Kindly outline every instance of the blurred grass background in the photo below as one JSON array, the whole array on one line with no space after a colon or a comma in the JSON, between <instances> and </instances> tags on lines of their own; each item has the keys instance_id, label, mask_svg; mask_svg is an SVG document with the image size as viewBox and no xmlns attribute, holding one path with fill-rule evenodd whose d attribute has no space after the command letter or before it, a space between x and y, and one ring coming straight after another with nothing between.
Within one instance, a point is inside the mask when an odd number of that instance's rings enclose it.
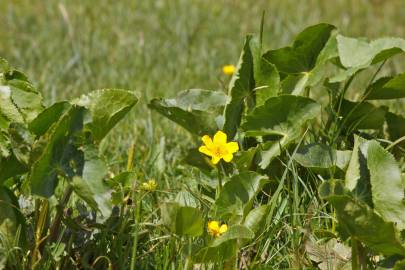
<instances>
[{"instance_id":1,"label":"blurred grass background","mask_svg":"<svg viewBox=\"0 0 405 270\"><path fill-rule=\"evenodd\" d=\"M308 0L304 1L286 0L147 0L140 1L128 0L113 1L109 0L68 0L64 1L48 0L39 1L25 0L0 0L0 56L6 58L12 65L26 72L34 83L43 93L47 103L76 96L94 89L105 88L124 88L140 92L142 103L108 140L105 147L116 154L117 162L124 162L125 156L121 160L120 155L132 142L142 140L145 147L165 136L177 147L178 141L186 136L179 127L159 118L158 126L145 105L150 98L160 96L169 97L181 90L191 88L219 89L228 78L221 74L222 65L237 62L244 36L249 32L258 32L262 12L265 11L265 45L274 48L287 45L297 33L307 26L321 22L327 22L335 25L346 35L373 38L384 36L394 36L405 37L405 2L401 0ZM392 64L402 65L397 61ZM181 144L188 140L181 140Z\"/></svg>"}]
</instances>

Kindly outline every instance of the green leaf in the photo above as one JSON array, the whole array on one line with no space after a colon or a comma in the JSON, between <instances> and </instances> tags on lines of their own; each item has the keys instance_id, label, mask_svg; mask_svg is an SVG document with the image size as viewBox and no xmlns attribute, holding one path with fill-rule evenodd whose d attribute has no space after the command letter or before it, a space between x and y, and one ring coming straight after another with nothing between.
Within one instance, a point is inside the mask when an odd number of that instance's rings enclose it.
<instances>
[{"instance_id":1,"label":"green leaf","mask_svg":"<svg viewBox=\"0 0 405 270\"><path fill-rule=\"evenodd\" d=\"M365 68L372 64L378 63L378 62L386 60L394 55L405 51L405 40L400 38L382 38L374 40L375 41L368 42L363 39L358 39L346 37L339 35L337 37L339 55L340 61L344 67L348 68L357 67Z\"/></svg>"},{"instance_id":2,"label":"green leaf","mask_svg":"<svg viewBox=\"0 0 405 270\"><path fill-rule=\"evenodd\" d=\"M358 129L381 129L385 120L385 116L386 110L382 108L376 106L370 103L364 102L352 102L345 99L342 102L340 114L343 120L345 126L348 130L348 132Z\"/></svg>"},{"instance_id":3,"label":"green leaf","mask_svg":"<svg viewBox=\"0 0 405 270\"><path fill-rule=\"evenodd\" d=\"M23 117L25 122L29 123L43 110L42 97L29 82L20 80L11 80L7 82L11 89L11 98L13 102Z\"/></svg>"},{"instance_id":4,"label":"green leaf","mask_svg":"<svg viewBox=\"0 0 405 270\"><path fill-rule=\"evenodd\" d=\"M386 115L387 129L389 136L390 141L395 141L399 139L404 136L405 132L405 118L400 115L397 115L390 112L389 111ZM403 147L405 147L405 141L402 141L399 145Z\"/></svg>"},{"instance_id":5,"label":"green leaf","mask_svg":"<svg viewBox=\"0 0 405 270\"><path fill-rule=\"evenodd\" d=\"M0 248L4 248L9 249L13 248L21 243L25 240L25 235L26 229L24 216L20 212L19 205L17 199L11 191L4 187L0 187L0 205L1 209L0 214L0 233L1 239L0 244ZM16 239L18 229L20 233L20 239Z\"/></svg>"},{"instance_id":6,"label":"green leaf","mask_svg":"<svg viewBox=\"0 0 405 270\"><path fill-rule=\"evenodd\" d=\"M56 185L57 185L58 175L63 172L67 174L71 174L71 172L66 170L70 161L74 155L74 148L72 145L75 133L82 130L84 109L77 106L73 106L63 114L60 118L41 138L41 140L47 143L42 149L37 160L33 163L29 177L29 181L31 185L31 190L33 194L45 197L49 197L53 195Z\"/></svg>"},{"instance_id":7,"label":"green leaf","mask_svg":"<svg viewBox=\"0 0 405 270\"><path fill-rule=\"evenodd\" d=\"M321 112L321 106L313 100L305 97L289 95L282 95L284 96L275 97L268 99L264 105L256 108L251 114L247 116L246 121L241 127L246 131L246 136L259 136L272 135L281 136L281 138L277 140L268 142L264 144L261 158L260 167L264 169L268 166L273 158L280 154L280 147L284 147L300 136L302 127L307 121L316 117Z\"/></svg>"},{"instance_id":8,"label":"green leaf","mask_svg":"<svg viewBox=\"0 0 405 270\"><path fill-rule=\"evenodd\" d=\"M225 183L219 196L212 207L211 214L217 219L224 220L228 220L232 219L241 220L245 217L251 208L254 199L264 185L268 182L268 177L260 175L254 172L242 172L231 177L229 181Z\"/></svg>"},{"instance_id":9,"label":"green leaf","mask_svg":"<svg viewBox=\"0 0 405 270\"><path fill-rule=\"evenodd\" d=\"M227 101L227 96L222 92L197 89L193 89L180 92L175 99L152 99L148 107L155 110L169 119L175 122L193 134L201 136L211 133L218 129L215 120L220 114Z\"/></svg>"},{"instance_id":10,"label":"green leaf","mask_svg":"<svg viewBox=\"0 0 405 270\"><path fill-rule=\"evenodd\" d=\"M91 132L96 141L101 141L114 126L129 112L138 101L138 99L135 94L129 91L117 89L105 89L101 90L96 90L73 101L73 103L84 107L88 109L90 113L91 119L87 119L85 125Z\"/></svg>"},{"instance_id":11,"label":"green leaf","mask_svg":"<svg viewBox=\"0 0 405 270\"><path fill-rule=\"evenodd\" d=\"M346 171L345 180L345 186L348 190L353 191L356 189L358 190L362 190L366 193L370 193L370 189L369 176L367 172L366 156L367 154L367 145L365 144L367 140L357 135L354 135L354 144L353 148L352 153L348 167ZM363 145L363 151L361 151L360 146ZM366 194L368 198L371 194Z\"/></svg>"},{"instance_id":12,"label":"green leaf","mask_svg":"<svg viewBox=\"0 0 405 270\"><path fill-rule=\"evenodd\" d=\"M64 102L59 102L52 105L41 112L29 125L29 126L30 131L39 136L43 135L52 125L54 123L59 120L59 119L63 113L65 113L71 106L69 102L63 101Z\"/></svg>"},{"instance_id":13,"label":"green leaf","mask_svg":"<svg viewBox=\"0 0 405 270\"><path fill-rule=\"evenodd\" d=\"M269 212L269 205L265 204L267 205L261 205L252 209L248 214L245 219L243 225L255 233L260 232L263 228L263 224Z\"/></svg>"},{"instance_id":14,"label":"green leaf","mask_svg":"<svg viewBox=\"0 0 405 270\"><path fill-rule=\"evenodd\" d=\"M256 102L256 106L260 106L264 104L267 99L271 97L277 96L280 88L280 77L276 67L265 59L266 58L261 57L258 64L259 66L256 71L256 66L255 69L255 84Z\"/></svg>"},{"instance_id":15,"label":"green leaf","mask_svg":"<svg viewBox=\"0 0 405 270\"><path fill-rule=\"evenodd\" d=\"M230 226L228 230L223 234L214 240L209 246L212 247L216 247L228 241L236 239L250 239L254 238L254 233L248 228L242 225L232 225L234 226Z\"/></svg>"},{"instance_id":16,"label":"green leaf","mask_svg":"<svg viewBox=\"0 0 405 270\"><path fill-rule=\"evenodd\" d=\"M313 169L329 169L335 167L339 168L343 171L347 168L351 155L351 151L342 151L334 149L326 145L319 143L313 143L311 144L302 146L299 148L294 156L294 160L298 162L302 166Z\"/></svg>"},{"instance_id":17,"label":"green leaf","mask_svg":"<svg viewBox=\"0 0 405 270\"><path fill-rule=\"evenodd\" d=\"M401 270L405 269L405 259L401 259L403 260L398 260L395 264L393 270Z\"/></svg>"},{"instance_id":18,"label":"green leaf","mask_svg":"<svg viewBox=\"0 0 405 270\"><path fill-rule=\"evenodd\" d=\"M0 86L0 115L2 119L0 128L8 128L9 124L12 122L20 123L24 123L24 121L23 117L13 102L11 97L11 93L12 89L8 86L7 85L5 86Z\"/></svg>"},{"instance_id":19,"label":"green leaf","mask_svg":"<svg viewBox=\"0 0 405 270\"><path fill-rule=\"evenodd\" d=\"M254 161L255 156L257 152L257 147L252 147L247 150L243 151L239 151L234 155L234 159L233 161L239 171L247 171L251 168Z\"/></svg>"},{"instance_id":20,"label":"green leaf","mask_svg":"<svg viewBox=\"0 0 405 270\"><path fill-rule=\"evenodd\" d=\"M209 247L204 247L199 250L195 253L192 255L193 262L197 263L220 262L226 261L226 260L231 258L236 255L237 249L236 240L230 240L232 241L227 241L218 246L213 247L207 246Z\"/></svg>"},{"instance_id":21,"label":"green leaf","mask_svg":"<svg viewBox=\"0 0 405 270\"><path fill-rule=\"evenodd\" d=\"M375 141L370 141L368 145L367 163L370 173L370 177L373 205L374 203L374 209L387 221L395 223L400 230L405 229L405 202L404 187L402 186L401 173L400 169L393 156Z\"/></svg>"},{"instance_id":22,"label":"green leaf","mask_svg":"<svg viewBox=\"0 0 405 270\"><path fill-rule=\"evenodd\" d=\"M253 58L250 44L252 36L248 35L245 40L244 46L235 72L230 82L228 89L228 95L231 98L225 107L224 114L225 121L224 124L223 129L230 139L234 137L241 121L244 108L245 99L250 98L250 103L253 104L253 90L255 86L253 71Z\"/></svg>"},{"instance_id":23,"label":"green leaf","mask_svg":"<svg viewBox=\"0 0 405 270\"><path fill-rule=\"evenodd\" d=\"M112 207L111 195L112 191L104 181L104 179L108 172L107 164L99 157L98 149L93 145L88 145L84 147L84 165L82 175L82 177L74 176L71 185L75 194L85 201L88 205L102 214L103 218L107 218L111 215Z\"/></svg>"},{"instance_id":24,"label":"green leaf","mask_svg":"<svg viewBox=\"0 0 405 270\"><path fill-rule=\"evenodd\" d=\"M253 37L250 41L250 49L252 54L253 60L253 70L255 86L254 90L255 94L255 98L256 106L263 105L268 98L275 96L278 94L280 86L280 76L277 69L273 64L268 61L263 57L261 52L262 46L259 39L257 37Z\"/></svg>"},{"instance_id":25,"label":"green leaf","mask_svg":"<svg viewBox=\"0 0 405 270\"><path fill-rule=\"evenodd\" d=\"M366 100L391 99L397 99L405 97L405 73L392 77L384 77L379 79L371 85L366 91Z\"/></svg>"},{"instance_id":26,"label":"green leaf","mask_svg":"<svg viewBox=\"0 0 405 270\"><path fill-rule=\"evenodd\" d=\"M163 204L161 208L161 214L163 223L174 233L181 236L185 235L192 236L200 236L203 232L204 225L203 218L201 214L201 211L196 208L191 207L187 206L180 206L179 204L171 202Z\"/></svg>"},{"instance_id":27,"label":"green leaf","mask_svg":"<svg viewBox=\"0 0 405 270\"><path fill-rule=\"evenodd\" d=\"M396 254L401 255L405 255L405 248L401 243L399 237L399 233L392 222L386 222L368 206L364 203L351 197L345 189L341 180L330 180L321 184L319 192L321 197L328 200L336 210L339 225L353 237L363 242L368 247L377 252L380 252L385 255L392 255Z\"/></svg>"},{"instance_id":28,"label":"green leaf","mask_svg":"<svg viewBox=\"0 0 405 270\"><path fill-rule=\"evenodd\" d=\"M280 72L291 74L311 71L315 66L318 57L320 53L329 39L330 36L335 27L329 24L322 23L306 28L300 33L299 33L291 47L286 47L275 50L271 50L265 53L263 57L271 63L275 65Z\"/></svg>"}]
</instances>

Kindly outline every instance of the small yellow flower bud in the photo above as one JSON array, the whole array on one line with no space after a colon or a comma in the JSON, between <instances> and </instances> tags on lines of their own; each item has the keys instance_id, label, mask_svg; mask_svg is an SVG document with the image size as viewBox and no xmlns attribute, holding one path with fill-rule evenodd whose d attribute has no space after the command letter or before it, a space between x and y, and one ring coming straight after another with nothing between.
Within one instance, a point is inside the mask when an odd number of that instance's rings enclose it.
<instances>
[{"instance_id":1,"label":"small yellow flower bud","mask_svg":"<svg viewBox=\"0 0 405 270\"><path fill-rule=\"evenodd\" d=\"M223 73L226 75L233 75L236 69L237 68L233 65L227 65L223 66Z\"/></svg>"},{"instance_id":2,"label":"small yellow flower bud","mask_svg":"<svg viewBox=\"0 0 405 270\"><path fill-rule=\"evenodd\" d=\"M157 186L157 185L156 181L152 179L153 180L150 180L146 182L142 183L140 189L145 191L152 192L156 190Z\"/></svg>"}]
</instances>

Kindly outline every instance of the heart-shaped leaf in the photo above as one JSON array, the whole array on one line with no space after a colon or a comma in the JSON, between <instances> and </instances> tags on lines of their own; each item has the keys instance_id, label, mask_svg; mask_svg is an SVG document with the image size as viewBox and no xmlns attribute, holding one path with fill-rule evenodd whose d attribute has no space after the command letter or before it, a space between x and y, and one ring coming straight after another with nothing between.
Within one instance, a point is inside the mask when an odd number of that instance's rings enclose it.
<instances>
[{"instance_id":1,"label":"heart-shaped leaf","mask_svg":"<svg viewBox=\"0 0 405 270\"><path fill-rule=\"evenodd\" d=\"M300 32L294 41L292 47L286 47L266 52L263 57L268 61L276 66L279 71L289 74L293 74L310 71L314 68L320 53L329 39L331 33L335 28L333 25L321 23L307 28Z\"/></svg>"},{"instance_id":2,"label":"heart-shaped leaf","mask_svg":"<svg viewBox=\"0 0 405 270\"><path fill-rule=\"evenodd\" d=\"M340 61L344 67L349 68L365 68L370 65L374 64L387 59L394 55L405 51L405 40L400 38L382 38L378 39L368 42L363 39L350 38L338 34L337 38L339 55Z\"/></svg>"}]
</instances>

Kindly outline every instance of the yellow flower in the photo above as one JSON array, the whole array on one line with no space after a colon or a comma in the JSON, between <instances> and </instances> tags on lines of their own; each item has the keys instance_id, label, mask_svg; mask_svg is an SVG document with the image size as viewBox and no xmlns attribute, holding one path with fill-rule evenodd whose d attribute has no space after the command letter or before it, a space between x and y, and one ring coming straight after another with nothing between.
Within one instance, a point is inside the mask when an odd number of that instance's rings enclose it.
<instances>
[{"instance_id":1,"label":"yellow flower","mask_svg":"<svg viewBox=\"0 0 405 270\"><path fill-rule=\"evenodd\" d=\"M233 154L239 150L239 145L235 142L231 142L227 143L227 136L223 131L219 131L214 135L213 140L207 135L202 136L202 140L205 145L198 148L200 152L212 157L212 164L217 164L222 158L226 162L230 162L233 158Z\"/></svg>"},{"instance_id":2,"label":"yellow flower","mask_svg":"<svg viewBox=\"0 0 405 270\"><path fill-rule=\"evenodd\" d=\"M146 182L142 183L141 188L140 186L141 190L152 192L156 190L157 186L157 185L156 181L152 179L153 180L150 180Z\"/></svg>"},{"instance_id":3,"label":"yellow flower","mask_svg":"<svg viewBox=\"0 0 405 270\"><path fill-rule=\"evenodd\" d=\"M227 65L223 66L223 73L226 75L233 75L236 69L237 68L233 65Z\"/></svg>"},{"instance_id":4,"label":"yellow flower","mask_svg":"<svg viewBox=\"0 0 405 270\"><path fill-rule=\"evenodd\" d=\"M208 224L208 230L209 234L210 234L215 237L218 237L224 233L228 230L228 226L225 224L221 224L223 225L219 226L219 222L217 221L209 221Z\"/></svg>"}]
</instances>

